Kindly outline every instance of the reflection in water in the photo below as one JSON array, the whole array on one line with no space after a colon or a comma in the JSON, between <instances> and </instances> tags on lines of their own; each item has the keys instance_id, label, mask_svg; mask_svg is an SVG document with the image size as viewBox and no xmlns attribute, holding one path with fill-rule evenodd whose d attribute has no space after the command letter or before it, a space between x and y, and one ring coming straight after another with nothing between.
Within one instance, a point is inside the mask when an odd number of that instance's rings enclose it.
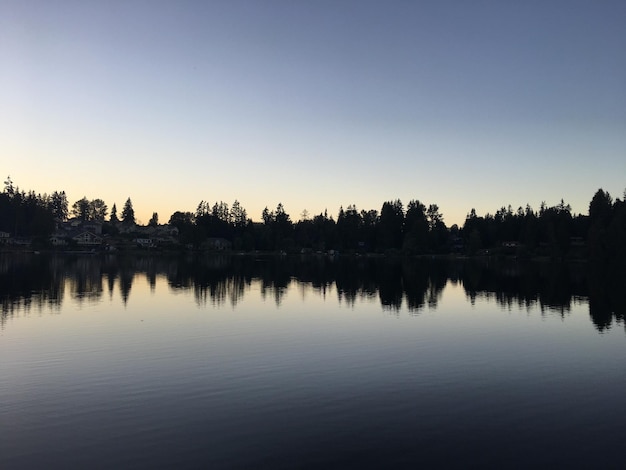
<instances>
[{"instance_id":1,"label":"reflection in water","mask_svg":"<svg viewBox=\"0 0 626 470\"><path fill-rule=\"evenodd\" d=\"M447 281L462 284L469 300L473 305L478 298L493 301L507 310L513 306L554 310L564 315L577 303L588 302L591 319L599 332L609 328L615 322L623 324L626 301L624 274L609 271L604 266L537 263L520 263L513 261L471 260L394 259L362 257L331 259L326 257L214 256L154 257L3 255L0 259L0 297L2 305L1 324L17 312L29 312L33 307L41 309L44 305L58 312L66 292L74 302L98 302L107 291L110 298L117 284L125 304L130 297L135 276L144 274L153 290L158 277L165 277L172 290L191 290L198 305L237 305L251 287L253 280L259 281L262 297L272 299L279 307L291 282L297 282L324 296L333 286L340 301L352 306L357 300L378 298L383 308L398 311L404 306L411 314L418 314L425 306L436 308Z\"/></svg>"}]
</instances>

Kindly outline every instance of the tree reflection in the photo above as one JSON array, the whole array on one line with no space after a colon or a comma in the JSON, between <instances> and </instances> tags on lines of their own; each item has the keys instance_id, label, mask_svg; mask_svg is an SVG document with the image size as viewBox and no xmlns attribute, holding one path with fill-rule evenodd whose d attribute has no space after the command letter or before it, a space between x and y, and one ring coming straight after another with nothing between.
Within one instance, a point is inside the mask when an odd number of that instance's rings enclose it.
<instances>
[{"instance_id":1,"label":"tree reflection","mask_svg":"<svg viewBox=\"0 0 626 470\"><path fill-rule=\"evenodd\" d=\"M623 325L626 302L626 281L623 269L610 269L601 264L561 264L491 259L452 260L423 258L393 258L360 256L340 257L314 256L283 257L266 255L250 256L210 255L161 256L56 256L11 254L0 256L0 282L1 326L12 315L45 307L59 312L66 291L75 302L98 302L106 291L111 299L117 288L124 305L129 301L136 276L144 275L150 287L154 291L159 276L166 280L171 289L191 291L198 305L237 305L254 284L259 286L261 296L280 306L294 281L303 294L309 292L324 297L335 288L338 301L353 307L358 301L377 299L383 309L399 313L403 308L411 314L418 314L426 308L436 309L448 282L462 285L467 298L474 304L478 298L494 301L503 309L538 307L541 311L567 315L576 303L587 302L592 323L598 331L603 332L615 323Z\"/></svg>"},{"instance_id":2,"label":"tree reflection","mask_svg":"<svg viewBox=\"0 0 626 470\"><path fill-rule=\"evenodd\" d=\"M626 326L624 322L624 317L626 310L626 274L623 268L620 269L613 266L607 268L605 265L592 263L589 267L588 285L589 307L591 319L597 329L601 332L611 328L613 321Z\"/></svg>"}]
</instances>

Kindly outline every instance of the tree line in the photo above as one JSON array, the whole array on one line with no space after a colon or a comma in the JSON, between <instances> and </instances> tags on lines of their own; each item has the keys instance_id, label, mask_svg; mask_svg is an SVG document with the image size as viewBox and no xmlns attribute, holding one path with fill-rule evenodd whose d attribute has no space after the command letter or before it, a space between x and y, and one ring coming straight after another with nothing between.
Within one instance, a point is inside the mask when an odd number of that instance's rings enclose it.
<instances>
[{"instance_id":1,"label":"tree line","mask_svg":"<svg viewBox=\"0 0 626 470\"><path fill-rule=\"evenodd\" d=\"M599 188L590 201L588 214L575 214L563 200L555 206L548 207L544 202L537 212L528 205L515 210L510 206L480 216L471 208L462 227L447 226L437 204L427 204L412 199L405 207L399 199L383 202L381 209L358 210L355 205L341 206L335 218L326 211L312 217L305 210L296 222L279 202L273 211L266 207L261 214L261 222L253 222L237 199L233 203L200 201L195 211L175 211L167 222L178 229L180 244L200 248L209 237L229 240L234 250L297 251L326 252L330 250L352 253L393 253L413 255L435 255L451 253L472 255L504 253L519 256L541 255L556 258L571 257L626 260L626 191L623 199L613 199L608 192ZM115 203L110 212L104 200L83 198L73 203L70 209L65 191L55 191L51 195L20 191L8 177L0 197L0 230L14 235L39 239L43 244L55 229L54 225L71 217L86 221L97 221L103 223L103 233L115 235L120 224L134 226L136 221L131 199L127 199L119 216ZM154 212L147 225L159 225L158 212Z\"/></svg>"}]
</instances>

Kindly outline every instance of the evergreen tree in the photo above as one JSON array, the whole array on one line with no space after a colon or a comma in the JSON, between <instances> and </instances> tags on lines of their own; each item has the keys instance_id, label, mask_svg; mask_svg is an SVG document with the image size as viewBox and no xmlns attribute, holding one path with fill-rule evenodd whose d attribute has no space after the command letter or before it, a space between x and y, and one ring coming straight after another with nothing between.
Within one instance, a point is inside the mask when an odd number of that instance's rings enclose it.
<instances>
[{"instance_id":1,"label":"evergreen tree","mask_svg":"<svg viewBox=\"0 0 626 470\"><path fill-rule=\"evenodd\" d=\"M66 221L68 214L68 203L65 191L57 192L56 190L52 195L49 202L49 207L53 214L54 218L60 221Z\"/></svg>"},{"instance_id":2,"label":"evergreen tree","mask_svg":"<svg viewBox=\"0 0 626 470\"><path fill-rule=\"evenodd\" d=\"M412 253L425 253L427 248L428 240L429 225L426 215L426 207L418 200L411 200L408 205L405 220L405 233L403 243L403 249Z\"/></svg>"},{"instance_id":3,"label":"evergreen tree","mask_svg":"<svg viewBox=\"0 0 626 470\"><path fill-rule=\"evenodd\" d=\"M592 224L598 224L602 226L608 225L612 210L612 199L609 193L600 189L595 193L589 206L589 214Z\"/></svg>"},{"instance_id":4,"label":"evergreen tree","mask_svg":"<svg viewBox=\"0 0 626 470\"><path fill-rule=\"evenodd\" d=\"M195 216L196 220L197 219L205 215L209 215L211 211L210 206L208 201L201 200L196 209Z\"/></svg>"},{"instance_id":5,"label":"evergreen tree","mask_svg":"<svg viewBox=\"0 0 626 470\"><path fill-rule=\"evenodd\" d=\"M4 192L9 198L10 200L15 194L15 189L13 185L13 183L10 177L9 175L4 183L5 187Z\"/></svg>"},{"instance_id":6,"label":"evergreen tree","mask_svg":"<svg viewBox=\"0 0 626 470\"><path fill-rule=\"evenodd\" d=\"M384 203L381 209L380 217L378 225L378 245L379 249L384 250L392 248L395 249L400 249L402 244L402 236L404 224L404 214L402 202L398 199L394 201L388 201Z\"/></svg>"},{"instance_id":7,"label":"evergreen tree","mask_svg":"<svg viewBox=\"0 0 626 470\"><path fill-rule=\"evenodd\" d=\"M151 219L149 221L148 225L152 227L156 227L158 224L158 214L157 212L153 212Z\"/></svg>"},{"instance_id":8,"label":"evergreen tree","mask_svg":"<svg viewBox=\"0 0 626 470\"><path fill-rule=\"evenodd\" d=\"M116 224L120 222L119 221L117 214L117 211L116 204L114 203L112 208L110 217L110 221L112 224Z\"/></svg>"},{"instance_id":9,"label":"evergreen tree","mask_svg":"<svg viewBox=\"0 0 626 470\"><path fill-rule=\"evenodd\" d=\"M121 216L122 218L122 222L129 225L131 224L135 224L135 216L133 207L131 199L130 200L130 196L125 203L122 212Z\"/></svg>"},{"instance_id":10,"label":"evergreen tree","mask_svg":"<svg viewBox=\"0 0 626 470\"><path fill-rule=\"evenodd\" d=\"M241 205L238 200L235 200L231 208L230 213L230 219L234 226L239 228L244 227L247 223L247 213L245 209Z\"/></svg>"},{"instance_id":11,"label":"evergreen tree","mask_svg":"<svg viewBox=\"0 0 626 470\"><path fill-rule=\"evenodd\" d=\"M595 194L592 199L589 206L589 214L590 226L587 239L590 257L598 259L607 259L611 250L607 247L608 239L608 228L611 220L613 209L613 202L609 193L599 189Z\"/></svg>"},{"instance_id":12,"label":"evergreen tree","mask_svg":"<svg viewBox=\"0 0 626 470\"><path fill-rule=\"evenodd\" d=\"M362 236L363 222L362 218L355 205L349 205L345 211L341 207L337 220L336 229L338 236L338 242L341 248L353 250L359 248L359 243L364 241Z\"/></svg>"},{"instance_id":13,"label":"evergreen tree","mask_svg":"<svg viewBox=\"0 0 626 470\"><path fill-rule=\"evenodd\" d=\"M262 219L265 225L270 225L271 223L274 219L274 213L269 211L268 207L266 206L262 212Z\"/></svg>"}]
</instances>

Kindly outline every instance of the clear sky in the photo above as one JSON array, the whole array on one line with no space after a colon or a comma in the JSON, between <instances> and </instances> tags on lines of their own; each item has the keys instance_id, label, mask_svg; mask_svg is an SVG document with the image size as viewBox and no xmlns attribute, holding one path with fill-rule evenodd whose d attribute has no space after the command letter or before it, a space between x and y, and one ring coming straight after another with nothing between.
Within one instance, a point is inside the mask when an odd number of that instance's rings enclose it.
<instances>
[{"instance_id":1,"label":"clear sky","mask_svg":"<svg viewBox=\"0 0 626 470\"><path fill-rule=\"evenodd\" d=\"M0 0L0 169L22 188L45 192L66 190L69 201L100 198L120 209L130 196L138 219L146 224L154 210L165 223L175 210L194 211L199 201L239 201L255 221L265 206L274 209L279 201L295 221L305 208L312 216L325 210L336 217L340 205L379 210L384 201L400 198L405 205L412 199L438 204L447 224L461 224L472 207L480 216L504 206L555 205L563 198L578 213L586 213L593 194L600 187L621 198L626 187L626 4L625 0L502 1L365 1L332 0L286 1Z\"/></svg>"}]
</instances>

